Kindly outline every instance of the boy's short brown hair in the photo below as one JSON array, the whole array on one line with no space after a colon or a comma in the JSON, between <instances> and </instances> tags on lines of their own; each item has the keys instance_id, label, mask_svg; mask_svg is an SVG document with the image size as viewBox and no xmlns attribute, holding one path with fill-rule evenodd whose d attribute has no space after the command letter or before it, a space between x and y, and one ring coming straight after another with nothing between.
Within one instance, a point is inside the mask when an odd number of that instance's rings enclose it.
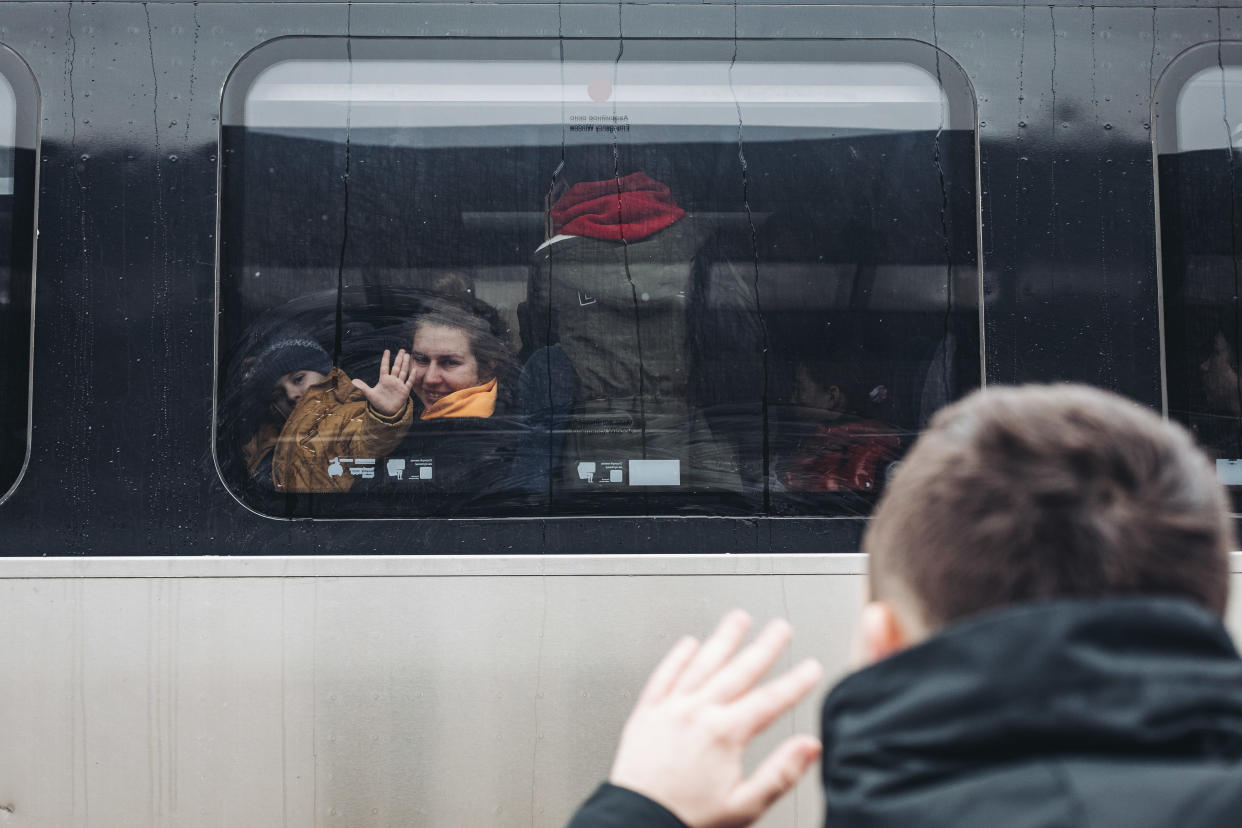
<instances>
[{"instance_id":1,"label":"boy's short brown hair","mask_svg":"<svg viewBox=\"0 0 1242 828\"><path fill-rule=\"evenodd\" d=\"M1115 394L1084 386L1059 385L998 388L977 392L938 413L893 476L865 535L863 547L870 556L872 596L880 600L911 600L931 630L980 611L1041 599L1146 594L1182 596L1222 616L1227 602L1232 523L1223 492L1208 461L1184 429Z\"/></svg>"}]
</instances>

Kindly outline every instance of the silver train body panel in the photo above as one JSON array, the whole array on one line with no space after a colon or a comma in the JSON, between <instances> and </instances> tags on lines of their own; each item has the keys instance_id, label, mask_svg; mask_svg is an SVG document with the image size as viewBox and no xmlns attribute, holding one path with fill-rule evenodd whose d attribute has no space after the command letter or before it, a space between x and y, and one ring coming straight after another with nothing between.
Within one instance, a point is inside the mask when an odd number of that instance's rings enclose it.
<instances>
[{"instance_id":1,"label":"silver train body panel","mask_svg":"<svg viewBox=\"0 0 1242 828\"><path fill-rule=\"evenodd\" d=\"M680 633L707 631L725 606L746 606L758 619L780 615L792 619L798 633L784 664L812 655L826 663L831 681L849 669L855 619L866 589L859 555L709 559L656 556L639 562L569 558L481 561L439 558L10 560L0 582L0 621L7 632L0 650L9 677L0 686L0 825L310 826L560 826L608 770L617 735L650 666ZM822 825L822 796L813 773L759 824L765 828ZM756 758L791 732L817 730L819 693L752 746ZM1242 635L1242 602L1230 609L1230 630ZM1242 587L1242 555L1234 555L1234 594Z\"/></svg>"}]
</instances>

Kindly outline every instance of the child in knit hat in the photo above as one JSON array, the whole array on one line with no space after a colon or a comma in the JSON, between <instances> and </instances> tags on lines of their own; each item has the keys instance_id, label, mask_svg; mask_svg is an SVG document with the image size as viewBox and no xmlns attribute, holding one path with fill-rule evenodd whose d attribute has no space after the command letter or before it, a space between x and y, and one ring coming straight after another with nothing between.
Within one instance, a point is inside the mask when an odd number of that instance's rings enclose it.
<instances>
[{"instance_id":1,"label":"child in knit hat","mask_svg":"<svg viewBox=\"0 0 1242 828\"><path fill-rule=\"evenodd\" d=\"M333 366L330 356L314 338L292 327L275 333L255 358L246 373L245 384L270 392L269 415L243 449L247 470L257 480L269 479L275 491L293 493L347 492L353 486L354 470L374 469L381 458L391 451L408 431L412 421L410 394L414 379L411 358L403 348L390 363L390 351L385 350L381 359L379 377L374 387L358 379L351 380L341 369Z\"/></svg>"}]
</instances>

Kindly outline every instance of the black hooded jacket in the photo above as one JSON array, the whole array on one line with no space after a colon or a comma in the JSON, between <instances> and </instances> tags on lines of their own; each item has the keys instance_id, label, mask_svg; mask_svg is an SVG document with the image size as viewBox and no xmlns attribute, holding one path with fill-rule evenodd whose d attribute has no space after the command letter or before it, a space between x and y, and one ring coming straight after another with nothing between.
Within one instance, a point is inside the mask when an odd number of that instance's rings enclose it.
<instances>
[{"instance_id":1,"label":"black hooded jacket","mask_svg":"<svg viewBox=\"0 0 1242 828\"><path fill-rule=\"evenodd\" d=\"M1242 663L1220 621L1191 604L1171 599L1132 598L1054 602L1008 609L959 622L925 642L848 677L825 699L822 773L827 797L827 824L836 828L943 826L962 828L1082 826L1221 828L1242 826Z\"/></svg>"},{"instance_id":2,"label":"black hooded jacket","mask_svg":"<svg viewBox=\"0 0 1242 828\"><path fill-rule=\"evenodd\" d=\"M824 701L822 770L827 799L826 828L1237 828L1242 825L1242 663L1220 621L1195 605L1174 599L1126 598L1054 602L1006 609L957 623L922 643L845 678ZM666 810L632 793L605 786L577 814L571 828L680 824Z\"/></svg>"}]
</instances>

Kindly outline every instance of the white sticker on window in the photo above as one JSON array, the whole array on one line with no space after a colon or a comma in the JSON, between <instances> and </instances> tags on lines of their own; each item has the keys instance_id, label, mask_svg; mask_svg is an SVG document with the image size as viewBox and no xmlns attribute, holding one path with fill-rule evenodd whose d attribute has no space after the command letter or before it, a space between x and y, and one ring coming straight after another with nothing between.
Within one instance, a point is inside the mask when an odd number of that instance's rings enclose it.
<instances>
[{"instance_id":1,"label":"white sticker on window","mask_svg":"<svg viewBox=\"0 0 1242 828\"><path fill-rule=\"evenodd\" d=\"M680 461L676 459L650 460L641 460L635 459L629 461L629 481L631 486L675 486L680 485Z\"/></svg>"},{"instance_id":2,"label":"white sticker on window","mask_svg":"<svg viewBox=\"0 0 1242 828\"><path fill-rule=\"evenodd\" d=\"M1242 485L1242 459L1216 459L1216 470L1218 481L1224 485Z\"/></svg>"}]
</instances>

